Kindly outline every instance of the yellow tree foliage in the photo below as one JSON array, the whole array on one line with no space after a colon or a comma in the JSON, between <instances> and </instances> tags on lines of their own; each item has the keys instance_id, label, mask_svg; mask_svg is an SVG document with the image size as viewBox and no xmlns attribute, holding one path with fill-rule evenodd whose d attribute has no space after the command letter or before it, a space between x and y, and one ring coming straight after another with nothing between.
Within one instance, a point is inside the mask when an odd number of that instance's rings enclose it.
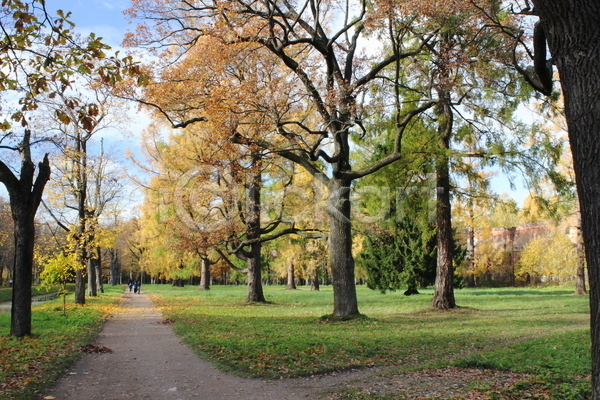
<instances>
[{"instance_id":1,"label":"yellow tree foliage","mask_svg":"<svg viewBox=\"0 0 600 400\"><path fill-rule=\"evenodd\" d=\"M144 141L146 152L150 158L156 175L150 179L140 222L139 238L140 246L145 249L142 255L141 267L154 277L172 278L186 275L179 270L181 265L185 266L186 274L191 274L189 267L203 257L215 261L217 257L212 249L221 246L231 238L242 235L244 227L239 215L244 193L244 178L247 167L237 147L226 141L218 141L206 125L195 125L180 131L172 130L157 123L149 128L145 134ZM219 273L223 273L221 263Z\"/></svg>"},{"instance_id":2,"label":"yellow tree foliage","mask_svg":"<svg viewBox=\"0 0 600 400\"><path fill-rule=\"evenodd\" d=\"M43 271L40 275L42 286L48 287L54 284L61 284L64 290L64 285L75 277L75 272L77 268L80 268L80 264L75 253L69 253L59 252L45 262Z\"/></svg>"},{"instance_id":3,"label":"yellow tree foliage","mask_svg":"<svg viewBox=\"0 0 600 400\"><path fill-rule=\"evenodd\" d=\"M506 195L496 196L487 195L483 197L465 201L457 202L453 208L454 218L456 225L461 231L461 240L465 241L468 253L466 259L457 269L457 273L472 283L476 281L484 281L504 280L503 276L512 276L511 263L508 259L511 257L510 252L494 240L493 228L512 228L520 225L520 211L515 202ZM469 236L472 232L473 237L471 244L474 248L469 248Z\"/></svg>"},{"instance_id":4,"label":"yellow tree foliage","mask_svg":"<svg viewBox=\"0 0 600 400\"><path fill-rule=\"evenodd\" d=\"M522 251L515 273L516 277L522 281L535 283L545 281L562 281L572 279L576 275L577 259L577 253L576 246L566 234L556 230L554 233L538 237L529 242Z\"/></svg>"},{"instance_id":5,"label":"yellow tree foliage","mask_svg":"<svg viewBox=\"0 0 600 400\"><path fill-rule=\"evenodd\" d=\"M327 226L326 203L328 194L326 187L318 181L315 181L309 173L292 165L293 178L289 185L285 185L283 180L276 181L272 190L282 194L283 199L277 200L283 208L282 213L283 219L300 229L321 230L320 234L311 233L309 238L286 237L278 240L278 256L274 263L277 273L282 277L287 274L288 263L294 263L296 277L308 280L314 278L315 271L324 269L327 265L327 244L326 236Z\"/></svg>"}]
</instances>

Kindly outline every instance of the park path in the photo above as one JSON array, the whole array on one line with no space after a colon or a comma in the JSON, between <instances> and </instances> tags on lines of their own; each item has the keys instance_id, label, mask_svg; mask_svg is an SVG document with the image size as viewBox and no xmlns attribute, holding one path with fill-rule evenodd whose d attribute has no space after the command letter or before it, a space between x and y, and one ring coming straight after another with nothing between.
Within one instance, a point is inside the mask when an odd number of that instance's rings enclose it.
<instances>
[{"instance_id":1,"label":"park path","mask_svg":"<svg viewBox=\"0 0 600 400\"><path fill-rule=\"evenodd\" d=\"M189 347L181 343L169 325L162 323L163 319L146 294L125 293L122 311L107 321L95 343L96 349L109 348L112 352L85 354L43 398L62 400L114 400L127 399L182 400L193 399L216 400L282 400L315 399L323 389L340 383L338 379L303 379L268 381L241 378L221 372L209 363L198 358Z\"/></svg>"}]
</instances>

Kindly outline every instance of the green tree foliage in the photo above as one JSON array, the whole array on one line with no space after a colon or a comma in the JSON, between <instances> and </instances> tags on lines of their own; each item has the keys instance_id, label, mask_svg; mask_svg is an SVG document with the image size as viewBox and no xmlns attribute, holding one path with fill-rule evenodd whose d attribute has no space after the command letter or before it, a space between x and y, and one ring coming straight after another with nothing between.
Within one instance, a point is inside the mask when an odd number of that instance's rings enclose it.
<instances>
[{"instance_id":1,"label":"green tree foliage","mask_svg":"<svg viewBox=\"0 0 600 400\"><path fill-rule=\"evenodd\" d=\"M357 264L367 269L367 284L369 288L385 292L389 290L396 290L403 286L408 288L404 293L408 295L418 293L418 288L430 285L434 282L436 266L435 239L435 230L431 227L425 231L416 223L408 219L403 219L395 225L395 229L388 231L372 232L364 238L364 248L357 258Z\"/></svg>"},{"instance_id":2,"label":"green tree foliage","mask_svg":"<svg viewBox=\"0 0 600 400\"><path fill-rule=\"evenodd\" d=\"M422 125L421 121L415 121L405 135L403 148L404 156L403 162L391 165L364 178L357 183L356 190L357 205L355 211L359 235L363 240L363 245L357 257L357 268L367 270L367 284L370 288L385 291L408 287L406 294L413 293L419 288L432 284L435 278L437 258L436 250L435 197L433 174L433 160L436 150L434 139L435 133ZM370 156L376 159L389 152L393 146L393 121L383 118L380 122L370 128L369 132L376 137L371 147L360 149L366 157Z\"/></svg>"}]
</instances>

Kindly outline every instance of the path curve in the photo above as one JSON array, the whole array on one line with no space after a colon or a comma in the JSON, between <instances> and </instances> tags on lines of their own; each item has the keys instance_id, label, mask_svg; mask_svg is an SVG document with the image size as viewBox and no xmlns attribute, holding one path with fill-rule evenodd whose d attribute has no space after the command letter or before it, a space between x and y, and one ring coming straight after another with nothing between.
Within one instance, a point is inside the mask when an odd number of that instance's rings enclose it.
<instances>
[{"instance_id":1,"label":"path curve","mask_svg":"<svg viewBox=\"0 0 600 400\"><path fill-rule=\"evenodd\" d=\"M146 294L124 293L123 311L107 321L94 345L110 348L111 353L85 354L43 398L62 400L115 400L126 399L181 400L194 399L217 400L290 400L319 398L318 393L343 381L354 378L353 374L315 378L269 381L240 378L220 371L209 363L197 357L190 348L182 343L169 326L162 323L163 317L153 305Z\"/></svg>"}]
</instances>

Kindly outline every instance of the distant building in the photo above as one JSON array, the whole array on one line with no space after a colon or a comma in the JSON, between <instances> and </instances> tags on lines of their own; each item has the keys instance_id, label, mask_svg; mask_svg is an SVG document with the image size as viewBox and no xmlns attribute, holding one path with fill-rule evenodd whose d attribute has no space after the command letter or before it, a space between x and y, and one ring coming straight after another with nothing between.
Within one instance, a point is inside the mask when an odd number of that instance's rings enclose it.
<instances>
[{"instance_id":1,"label":"distant building","mask_svg":"<svg viewBox=\"0 0 600 400\"><path fill-rule=\"evenodd\" d=\"M492 228L492 238L495 248L513 252L517 256L530 241L537 237L550 233L551 231L546 222L538 222L525 224L515 227L506 228L500 227Z\"/></svg>"},{"instance_id":2,"label":"distant building","mask_svg":"<svg viewBox=\"0 0 600 400\"><path fill-rule=\"evenodd\" d=\"M485 232L480 231L475 233L474 244L474 264L466 282L472 285L481 285L502 286L515 284L515 267L518 262L520 254L528 243L537 237L551 233L552 229L544 222L523 224L517 227L497 227Z\"/></svg>"}]
</instances>

